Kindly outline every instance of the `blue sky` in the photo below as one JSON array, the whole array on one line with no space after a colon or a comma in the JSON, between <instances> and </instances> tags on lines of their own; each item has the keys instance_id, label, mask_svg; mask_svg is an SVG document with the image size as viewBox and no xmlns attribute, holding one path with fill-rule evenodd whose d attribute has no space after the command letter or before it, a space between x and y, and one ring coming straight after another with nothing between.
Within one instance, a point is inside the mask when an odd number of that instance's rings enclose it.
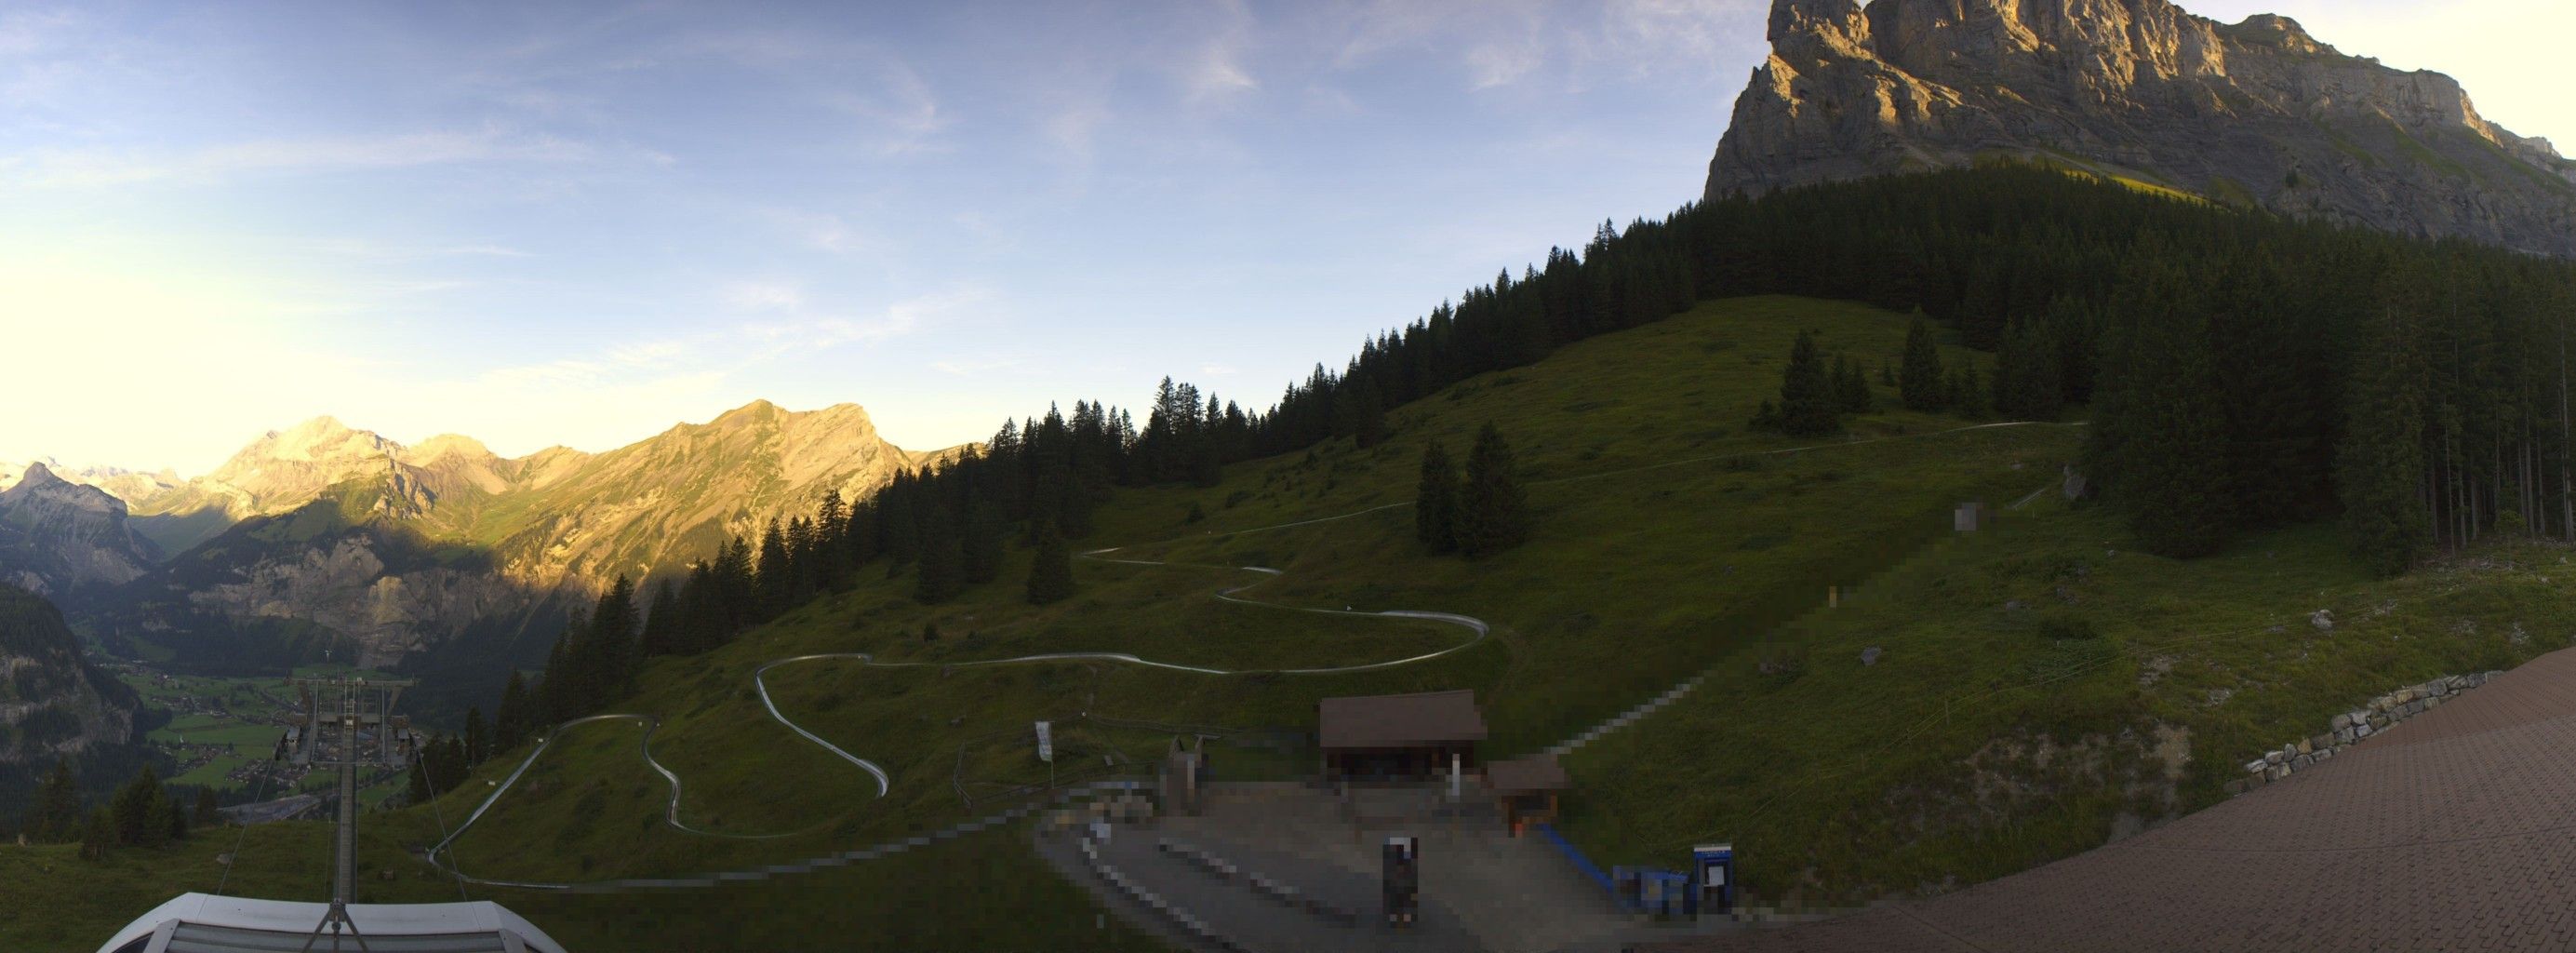
<instances>
[{"instance_id":1,"label":"blue sky","mask_svg":"<svg viewBox=\"0 0 2576 953\"><path fill-rule=\"evenodd\" d=\"M896 443L925 448L981 438L1003 419L1083 396L1136 405L1167 372L1257 407L1319 360L1338 365L1364 335L1412 319L1461 288L1585 238L1600 219L1659 215L1695 196L1735 94L1764 51L1758 0L776 4L24 4L0 0L0 337L19 346L0 455L205 471L257 433L325 412L403 441L462 431L514 456L557 442L599 451L762 397L796 408L856 401ZM2479 85L2496 54L2469 55L2479 21L2393 0L2278 5L2346 49L2459 73L2491 116L2526 133L2576 132L2556 97ZM2565 19L2536 0L2484 0L2439 8ZM2212 2L2194 8L2231 20L2262 5Z\"/></svg>"}]
</instances>

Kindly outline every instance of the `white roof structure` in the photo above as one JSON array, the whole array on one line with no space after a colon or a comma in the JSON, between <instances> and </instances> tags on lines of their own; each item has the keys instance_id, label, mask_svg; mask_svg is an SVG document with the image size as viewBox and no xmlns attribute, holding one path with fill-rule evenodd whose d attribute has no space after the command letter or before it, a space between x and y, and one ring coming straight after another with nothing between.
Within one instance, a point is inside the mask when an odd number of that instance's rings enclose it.
<instances>
[{"instance_id":1,"label":"white roof structure","mask_svg":"<svg viewBox=\"0 0 2576 953\"><path fill-rule=\"evenodd\" d=\"M316 939L313 933L330 909L329 904L282 901L188 893L165 903L134 921L99 948L99 953L270 953L310 949L359 951L358 939L342 934L336 945L328 932ZM532 924L496 903L480 901L431 904L348 904L345 909L368 950L377 953L564 953L563 947Z\"/></svg>"}]
</instances>

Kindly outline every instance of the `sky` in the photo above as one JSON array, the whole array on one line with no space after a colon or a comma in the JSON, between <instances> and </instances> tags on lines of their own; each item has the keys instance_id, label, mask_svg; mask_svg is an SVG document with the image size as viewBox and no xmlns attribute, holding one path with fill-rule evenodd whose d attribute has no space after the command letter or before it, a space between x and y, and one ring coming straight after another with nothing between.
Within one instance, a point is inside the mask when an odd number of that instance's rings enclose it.
<instances>
[{"instance_id":1,"label":"sky","mask_svg":"<svg viewBox=\"0 0 2576 953\"><path fill-rule=\"evenodd\" d=\"M0 0L0 381L0 457L204 473L260 433L324 413L406 443L456 431L512 456L559 444L600 451L761 398L797 409L858 402L896 444L924 449L984 438L1003 420L1082 398L1138 406L1166 373L1257 409L1320 361L1338 367L1365 337L1416 318L1462 289L1586 239L1601 220L1659 216L1696 197L1735 96L1765 53L1763 0L1136 0L1122 3L54 4ZM2575 20L2557 0L2226 0L2185 5L2224 20L2276 9L2347 51L2459 75L2488 117L2522 133L2576 141L2576 102L2549 64Z\"/></svg>"}]
</instances>

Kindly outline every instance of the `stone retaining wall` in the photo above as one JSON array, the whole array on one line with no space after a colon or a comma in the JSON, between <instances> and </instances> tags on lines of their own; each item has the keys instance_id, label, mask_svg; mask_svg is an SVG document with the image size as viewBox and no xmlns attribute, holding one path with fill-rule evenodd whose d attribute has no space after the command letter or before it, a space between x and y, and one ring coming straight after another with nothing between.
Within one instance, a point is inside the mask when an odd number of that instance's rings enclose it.
<instances>
[{"instance_id":1,"label":"stone retaining wall","mask_svg":"<svg viewBox=\"0 0 2576 953\"><path fill-rule=\"evenodd\" d=\"M2503 672L2490 671L2432 679L2375 697L2366 706L2332 717L2328 732L2292 742L2244 764L2248 776L2228 782L2224 789L2232 795L2251 790L2330 759L2338 752L2401 721L2435 707L2469 689L2480 686Z\"/></svg>"}]
</instances>

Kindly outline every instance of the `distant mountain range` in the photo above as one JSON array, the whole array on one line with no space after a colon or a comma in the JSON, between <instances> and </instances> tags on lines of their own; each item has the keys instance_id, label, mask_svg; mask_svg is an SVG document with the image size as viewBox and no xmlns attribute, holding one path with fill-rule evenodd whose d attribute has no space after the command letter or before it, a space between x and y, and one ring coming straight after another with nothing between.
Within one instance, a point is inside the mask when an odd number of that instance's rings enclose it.
<instances>
[{"instance_id":1,"label":"distant mountain range","mask_svg":"<svg viewBox=\"0 0 2576 953\"><path fill-rule=\"evenodd\" d=\"M768 520L810 514L828 491L861 500L894 477L956 451L909 452L882 439L862 408L848 403L799 413L760 400L699 424L682 424L635 444L594 455L557 446L518 458L502 458L471 438L446 434L409 446L325 416L258 437L216 470L191 479L102 468L75 470L42 460L0 473L0 579L51 597L105 639L153 641L183 661L214 667L274 667L333 651L338 659L385 668L418 661L420 653L490 655L521 663L541 658L556 622L619 574L640 578L709 554L732 534L756 535Z\"/></svg>"},{"instance_id":2,"label":"distant mountain range","mask_svg":"<svg viewBox=\"0 0 2576 953\"><path fill-rule=\"evenodd\" d=\"M2319 42L2291 19L2264 14L2231 26L2192 15L2165 0L1887 0L1775 0L1768 23L1773 52L1738 99L1704 186L1707 198L1880 174L1962 165L1997 155L2059 163L2235 204L2343 221L2416 237L2456 237L2545 255L2576 256L2576 167L2545 139L2521 137L2482 118L2456 80L2437 72L2399 71Z\"/></svg>"}]
</instances>

